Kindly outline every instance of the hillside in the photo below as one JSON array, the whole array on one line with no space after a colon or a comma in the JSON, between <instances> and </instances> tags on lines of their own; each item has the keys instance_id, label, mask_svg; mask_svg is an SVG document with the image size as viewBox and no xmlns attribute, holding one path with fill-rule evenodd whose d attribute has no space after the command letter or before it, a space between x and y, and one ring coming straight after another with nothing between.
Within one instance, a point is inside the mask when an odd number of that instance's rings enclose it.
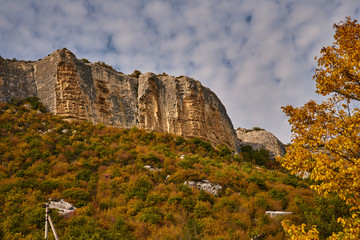
<instances>
[{"instance_id":1,"label":"hillside","mask_svg":"<svg viewBox=\"0 0 360 240\"><path fill-rule=\"evenodd\" d=\"M329 230L339 229L335 219L346 211L344 204L336 198L328 197L327 199L316 197L310 189L308 180L302 180L288 174L273 161L268 159L269 155L266 151L254 151L249 147L243 147L242 152L235 154L225 145L220 145L215 150L210 143L197 138L188 139L167 133L157 133L136 128L124 129L93 124L89 122L63 121L61 117L46 112L46 108L34 98L9 104L0 103L0 239L42 239L44 231L44 209L42 205L50 198L62 199L75 205L77 209L69 215L61 216L54 210L51 214L60 239L249 239L261 233L267 233L267 239L284 239L280 219L271 218L264 212L268 210L277 210L293 212L286 217L297 223L318 224L323 237L329 234ZM217 194L212 194L206 191L184 185L186 181L201 181L206 180L221 187Z\"/></svg>"}]
</instances>

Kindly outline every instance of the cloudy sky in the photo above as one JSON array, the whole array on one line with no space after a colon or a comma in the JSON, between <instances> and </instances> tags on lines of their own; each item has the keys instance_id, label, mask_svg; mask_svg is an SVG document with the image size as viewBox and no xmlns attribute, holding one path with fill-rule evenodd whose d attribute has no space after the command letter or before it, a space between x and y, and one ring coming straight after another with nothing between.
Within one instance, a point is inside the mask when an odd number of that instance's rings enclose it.
<instances>
[{"instance_id":1,"label":"cloudy sky","mask_svg":"<svg viewBox=\"0 0 360 240\"><path fill-rule=\"evenodd\" d=\"M93 62L103 61L124 73L131 73L136 69L142 72L167 73L174 76L185 75L195 78L214 91L224 104L235 128L240 127L250 128L256 126L264 128L272 132L286 144L291 140L290 126L280 107L286 105L300 106L311 99L320 99L314 92L315 84L312 78L316 64L314 57L319 55L321 47L332 43L334 31L332 26L348 16L360 20L360 1L354 0L116 0L0 0L0 55L5 58L14 58L28 60L43 58L57 49L65 47L72 51L79 58L86 58Z\"/></svg>"}]
</instances>

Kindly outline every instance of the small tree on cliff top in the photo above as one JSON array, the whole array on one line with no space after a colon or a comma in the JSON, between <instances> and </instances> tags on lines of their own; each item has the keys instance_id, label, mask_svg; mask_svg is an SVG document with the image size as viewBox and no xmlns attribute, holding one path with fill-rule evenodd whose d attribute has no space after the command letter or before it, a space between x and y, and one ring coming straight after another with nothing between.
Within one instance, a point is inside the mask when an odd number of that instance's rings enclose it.
<instances>
[{"instance_id":1,"label":"small tree on cliff top","mask_svg":"<svg viewBox=\"0 0 360 240\"><path fill-rule=\"evenodd\" d=\"M337 193L351 208L350 218L339 218L338 220L344 227L342 232L335 233L328 239L359 239L360 233L360 109L358 104L360 100L360 24L348 17L346 21L334 25L335 32L333 45L325 47L321 50L321 56L317 58L318 67L315 72L314 78L318 93L329 98L320 104L310 101L300 108L289 106L283 107L284 112L289 118L293 133L291 146L288 148L286 156L281 161L283 166L295 173L302 171L310 172L315 184L311 186L315 191L326 196L330 193ZM309 231L305 231L303 226L290 226L287 221L282 224L290 239L318 239L318 234L314 227Z\"/></svg>"}]
</instances>

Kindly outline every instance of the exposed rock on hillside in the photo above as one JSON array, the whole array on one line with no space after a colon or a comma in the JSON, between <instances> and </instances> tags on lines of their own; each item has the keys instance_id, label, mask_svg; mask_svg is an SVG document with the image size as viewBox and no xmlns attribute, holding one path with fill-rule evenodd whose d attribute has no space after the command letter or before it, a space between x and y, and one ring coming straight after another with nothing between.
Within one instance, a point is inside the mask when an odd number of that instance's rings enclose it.
<instances>
[{"instance_id":1,"label":"exposed rock on hillside","mask_svg":"<svg viewBox=\"0 0 360 240\"><path fill-rule=\"evenodd\" d=\"M184 185L191 187L195 187L201 190L203 190L215 196L217 196L222 189L222 186L217 184L211 183L211 182L207 180L204 180L200 181L188 181L184 182Z\"/></svg>"},{"instance_id":2,"label":"exposed rock on hillside","mask_svg":"<svg viewBox=\"0 0 360 240\"><path fill-rule=\"evenodd\" d=\"M51 208L59 210L59 214L61 215L65 215L70 213L76 210L76 207L71 204L67 202L62 199L58 201L56 200L49 199L48 207Z\"/></svg>"},{"instance_id":3,"label":"exposed rock on hillside","mask_svg":"<svg viewBox=\"0 0 360 240\"><path fill-rule=\"evenodd\" d=\"M167 132L186 137L200 137L211 142L214 146L224 144L236 150L237 139L235 131L223 105L213 92L194 79L186 77L158 76L152 73L143 74L136 78L121 73L102 63L88 63L77 59L73 53L66 49L61 49L38 61L15 61L0 59L0 102L8 102L15 98L24 98L37 96L50 112L61 116L68 120L85 120L96 123L125 128L136 126L140 128L162 132Z\"/></svg>"},{"instance_id":4,"label":"exposed rock on hillside","mask_svg":"<svg viewBox=\"0 0 360 240\"><path fill-rule=\"evenodd\" d=\"M252 146L254 150L258 150L262 148L263 148L269 151L270 155L271 158L275 158L277 156L284 156L285 152L286 152L284 144L271 133L265 130L249 130L251 131L241 128L235 131L239 140L239 145L250 145Z\"/></svg>"}]
</instances>

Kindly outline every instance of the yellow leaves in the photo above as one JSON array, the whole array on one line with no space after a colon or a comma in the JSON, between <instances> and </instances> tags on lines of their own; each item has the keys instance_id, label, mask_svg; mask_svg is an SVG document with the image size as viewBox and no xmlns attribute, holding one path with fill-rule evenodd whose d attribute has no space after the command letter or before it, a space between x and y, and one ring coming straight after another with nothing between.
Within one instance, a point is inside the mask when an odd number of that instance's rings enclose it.
<instances>
[{"instance_id":1,"label":"yellow leaves","mask_svg":"<svg viewBox=\"0 0 360 240\"><path fill-rule=\"evenodd\" d=\"M343 232L335 234L329 239L357 239L360 235L360 219L358 215L360 202L360 110L354 107L360 99L360 24L348 17L346 21L334 25L336 32L334 37L335 41L333 45L321 49L321 56L316 58L319 67L315 71L314 79L317 84L317 92L325 96L329 95L328 100L318 104L314 101L310 101L300 108L289 106L283 107L283 111L289 118L293 133L292 144L284 158L279 160L283 166L293 173L301 171L308 171L315 184L310 187L320 194L337 193L351 208L352 218L338 219L344 226ZM297 226L291 225L287 222L283 222L284 228L290 239L317 239L318 234L315 227L307 230L305 225Z\"/></svg>"},{"instance_id":2,"label":"yellow leaves","mask_svg":"<svg viewBox=\"0 0 360 240\"><path fill-rule=\"evenodd\" d=\"M335 233L328 239L331 240L335 240L339 239L350 240L355 240L359 239L360 233L360 219L358 215L359 214L352 214L351 218L346 219L340 218L339 217L338 222L342 224L344 228L345 229L341 232L335 234Z\"/></svg>"},{"instance_id":3,"label":"yellow leaves","mask_svg":"<svg viewBox=\"0 0 360 240\"><path fill-rule=\"evenodd\" d=\"M299 226L291 225L290 224L288 220L284 220L283 222L282 220L282 225L285 231L287 237L291 240L317 240L319 239L318 234L319 234L316 228L316 226L312 226L311 229L307 230L306 231L306 226L307 225L303 224Z\"/></svg>"}]
</instances>

